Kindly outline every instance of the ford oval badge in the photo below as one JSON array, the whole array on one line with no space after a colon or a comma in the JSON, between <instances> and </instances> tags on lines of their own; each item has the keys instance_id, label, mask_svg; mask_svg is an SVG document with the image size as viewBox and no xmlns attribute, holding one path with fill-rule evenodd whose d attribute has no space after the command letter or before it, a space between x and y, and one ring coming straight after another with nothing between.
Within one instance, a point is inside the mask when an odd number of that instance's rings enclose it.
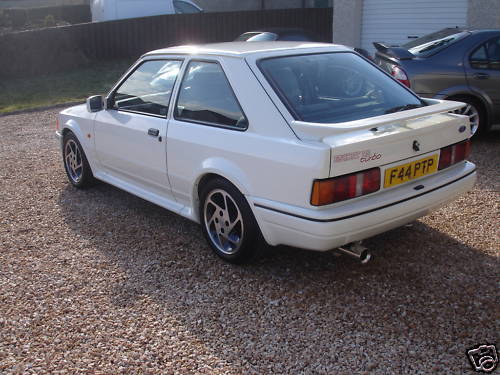
<instances>
[{"instance_id":1,"label":"ford oval badge","mask_svg":"<svg viewBox=\"0 0 500 375\"><path fill-rule=\"evenodd\" d=\"M420 150L420 143L416 140L414 140L412 147L415 152L421 151Z\"/></svg>"}]
</instances>

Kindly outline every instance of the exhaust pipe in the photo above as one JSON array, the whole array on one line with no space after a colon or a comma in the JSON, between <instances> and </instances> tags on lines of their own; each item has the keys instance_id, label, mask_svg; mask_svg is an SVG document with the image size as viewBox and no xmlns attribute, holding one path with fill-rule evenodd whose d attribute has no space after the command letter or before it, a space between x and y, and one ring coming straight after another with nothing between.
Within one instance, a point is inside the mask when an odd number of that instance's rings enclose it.
<instances>
[{"instance_id":1,"label":"exhaust pipe","mask_svg":"<svg viewBox=\"0 0 500 375\"><path fill-rule=\"evenodd\" d=\"M337 250L345 254L355 258L359 260L361 264L367 264L372 258L371 254L367 248L361 245L361 241L357 241L359 242L354 242L338 248Z\"/></svg>"}]
</instances>

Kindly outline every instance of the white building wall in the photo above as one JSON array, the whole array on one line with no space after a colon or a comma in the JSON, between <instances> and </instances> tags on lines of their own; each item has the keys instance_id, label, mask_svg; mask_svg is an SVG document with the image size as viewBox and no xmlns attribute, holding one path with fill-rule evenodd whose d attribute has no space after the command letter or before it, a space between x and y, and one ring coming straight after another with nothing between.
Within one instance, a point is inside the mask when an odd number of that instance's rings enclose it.
<instances>
[{"instance_id":1,"label":"white building wall","mask_svg":"<svg viewBox=\"0 0 500 375\"><path fill-rule=\"evenodd\" d=\"M364 0L361 33L361 47L372 53L374 52L373 42L382 42L387 45L400 45L414 39L447 27L463 27L467 25L467 16L468 0Z\"/></svg>"}]
</instances>

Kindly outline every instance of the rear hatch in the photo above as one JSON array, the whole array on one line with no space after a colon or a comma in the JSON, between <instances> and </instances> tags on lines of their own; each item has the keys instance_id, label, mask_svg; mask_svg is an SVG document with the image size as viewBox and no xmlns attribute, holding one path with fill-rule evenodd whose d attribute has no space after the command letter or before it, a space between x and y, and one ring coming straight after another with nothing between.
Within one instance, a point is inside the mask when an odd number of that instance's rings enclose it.
<instances>
[{"instance_id":1,"label":"rear hatch","mask_svg":"<svg viewBox=\"0 0 500 375\"><path fill-rule=\"evenodd\" d=\"M454 114L448 112L461 108L465 104L458 102L427 99L428 105L423 107L345 123L327 124L319 124L295 121L291 125L298 137L305 140L319 140L329 145L331 149L330 178L376 167L381 167L381 176L383 182L385 170L399 164L422 159L432 159L431 165L424 175L436 172L439 159L439 150L444 147L467 139L470 134L468 117Z\"/></svg>"},{"instance_id":2,"label":"rear hatch","mask_svg":"<svg viewBox=\"0 0 500 375\"><path fill-rule=\"evenodd\" d=\"M338 52L334 50L325 52L267 58L259 61L259 67L291 115L290 125L299 139L321 141L331 148L330 168L327 176L317 176L323 178L341 176L375 168L367 179L362 176L347 176L350 195L377 186L377 176L384 178L386 169L396 167L395 163L415 163L412 177L402 178L403 182L436 172L441 148L465 140L470 134L469 117L448 113L465 106L459 102L433 100L420 98L402 85L389 78L366 60L348 51ZM335 188L334 184L315 182L315 205L323 205L331 195L329 189ZM361 185L367 181L374 183L369 188ZM410 167L403 171L409 173ZM419 157L426 159L418 162Z\"/></svg>"}]
</instances>

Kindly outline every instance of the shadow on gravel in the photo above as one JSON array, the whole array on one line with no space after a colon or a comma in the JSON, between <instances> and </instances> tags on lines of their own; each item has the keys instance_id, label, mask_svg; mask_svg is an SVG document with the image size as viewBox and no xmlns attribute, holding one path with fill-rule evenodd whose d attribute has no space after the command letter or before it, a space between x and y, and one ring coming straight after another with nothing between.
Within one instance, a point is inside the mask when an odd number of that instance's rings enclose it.
<instances>
[{"instance_id":1,"label":"shadow on gravel","mask_svg":"<svg viewBox=\"0 0 500 375\"><path fill-rule=\"evenodd\" d=\"M500 129L496 129L494 130L484 134L478 134L472 139L474 140L488 142L499 142L500 140Z\"/></svg>"},{"instance_id":2,"label":"shadow on gravel","mask_svg":"<svg viewBox=\"0 0 500 375\"><path fill-rule=\"evenodd\" d=\"M454 368L468 369L465 348L484 342L495 342L498 338L492 325L495 318L497 290L493 279L499 269L495 259L419 222L415 222L412 228L402 228L374 237L364 243L375 252L375 260L364 267L347 257L337 257L330 253L316 253L288 248L268 249L250 265L238 267L224 263L213 255L206 244L197 225L165 210L108 185L100 184L88 191L78 191L69 186L60 192L59 204L66 223L110 262L122 268L128 277L124 280L117 280L109 294L117 307L129 308L144 295L151 297L178 320L210 350L228 361L242 361L249 367L261 368L262 363L270 363L274 372L313 372L336 361L345 365L355 359L354 369L385 371L437 362L438 369L443 358ZM316 358L314 363L308 363L308 358ZM289 358L297 358L296 365Z\"/></svg>"}]
</instances>

